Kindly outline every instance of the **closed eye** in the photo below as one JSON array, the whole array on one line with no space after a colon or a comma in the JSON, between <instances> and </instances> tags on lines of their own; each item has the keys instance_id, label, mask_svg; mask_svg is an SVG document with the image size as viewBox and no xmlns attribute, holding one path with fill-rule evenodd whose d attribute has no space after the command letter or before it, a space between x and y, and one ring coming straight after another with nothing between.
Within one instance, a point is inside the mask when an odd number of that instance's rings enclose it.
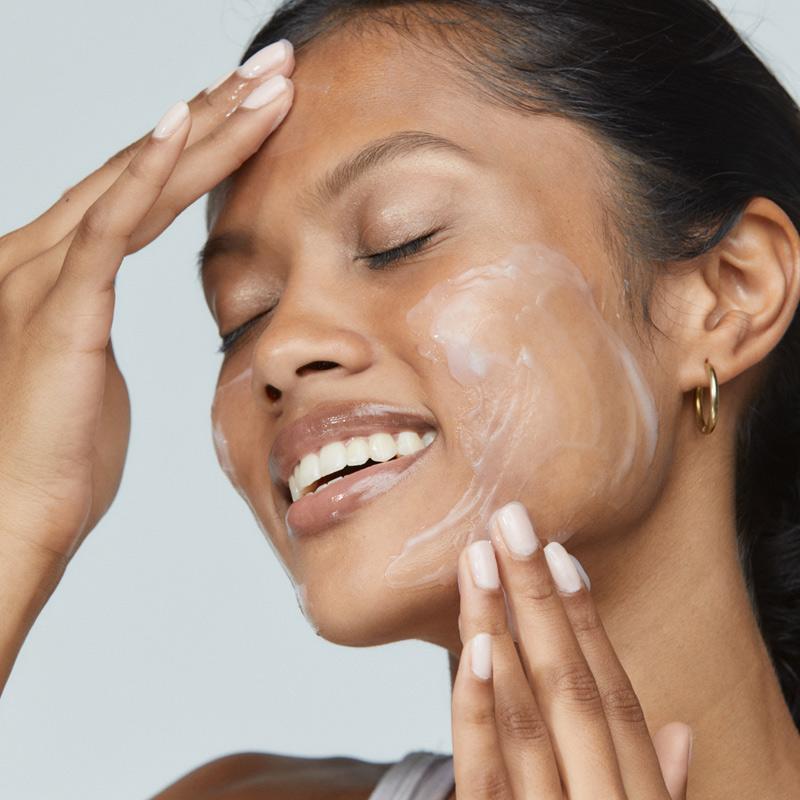
<instances>
[{"instance_id":1,"label":"closed eye","mask_svg":"<svg viewBox=\"0 0 800 800\"><path fill-rule=\"evenodd\" d=\"M409 257L419 252L440 229L435 229L417 238L389 250L363 257L369 264L369 268L377 270L385 268L389 264Z\"/></svg>"},{"instance_id":2,"label":"closed eye","mask_svg":"<svg viewBox=\"0 0 800 800\"><path fill-rule=\"evenodd\" d=\"M409 257L421 251L424 247L442 228L437 228L417 238L389 250L363 257L369 264L369 268L376 270L382 269L392 263ZM223 336L218 352L224 354L231 350L235 343L241 339L260 319L271 312L275 306L255 316L236 329Z\"/></svg>"}]
</instances>

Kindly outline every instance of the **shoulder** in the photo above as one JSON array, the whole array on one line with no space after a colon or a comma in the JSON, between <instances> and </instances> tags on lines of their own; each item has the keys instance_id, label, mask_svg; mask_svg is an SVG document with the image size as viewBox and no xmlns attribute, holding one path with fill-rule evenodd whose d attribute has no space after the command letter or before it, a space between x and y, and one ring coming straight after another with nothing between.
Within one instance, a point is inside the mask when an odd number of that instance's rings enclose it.
<instances>
[{"instance_id":1,"label":"shoulder","mask_svg":"<svg viewBox=\"0 0 800 800\"><path fill-rule=\"evenodd\" d=\"M309 758L254 752L240 752L219 757L194 769L154 796L153 800L367 800L372 790L391 763L376 763L345 757Z\"/></svg>"}]
</instances>

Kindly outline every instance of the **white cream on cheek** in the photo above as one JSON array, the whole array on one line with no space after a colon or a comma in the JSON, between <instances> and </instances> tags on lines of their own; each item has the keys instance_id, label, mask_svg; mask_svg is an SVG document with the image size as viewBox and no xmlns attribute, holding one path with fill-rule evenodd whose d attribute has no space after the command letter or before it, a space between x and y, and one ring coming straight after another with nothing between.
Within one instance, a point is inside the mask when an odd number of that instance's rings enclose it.
<instances>
[{"instance_id":1,"label":"white cream on cheek","mask_svg":"<svg viewBox=\"0 0 800 800\"><path fill-rule=\"evenodd\" d=\"M414 532L384 573L388 584L399 588L454 580L458 551L471 541L485 537L489 516L502 502L530 497L532 491L546 503L548 483L569 478L575 507L561 510L558 529L548 532L548 538L565 542L588 505L600 501L612 509L622 507L635 497L637 476L653 461L658 438L658 415L652 394L634 356L600 312L584 275L568 258L540 244L517 245L502 262L468 269L435 286L406 316L418 343L418 350L460 386L458 408L451 408L457 442L470 467L471 477L462 495L441 519ZM536 525L536 508L530 509Z\"/></svg>"},{"instance_id":2,"label":"white cream on cheek","mask_svg":"<svg viewBox=\"0 0 800 800\"><path fill-rule=\"evenodd\" d=\"M245 395L251 393L253 369L250 365L234 377L217 387L211 407L212 433L215 450L219 464L231 484L247 504L265 538L290 581L294 590L298 607L317 634L319 630L311 612L305 585L296 583L293 575L264 525L260 515L248 496L237 475L230 453L230 440L223 423L223 407L228 406L228 414L233 413L232 409L244 409L248 401Z\"/></svg>"},{"instance_id":3,"label":"white cream on cheek","mask_svg":"<svg viewBox=\"0 0 800 800\"><path fill-rule=\"evenodd\" d=\"M221 419L220 406L229 402L235 408L238 404L236 400L230 401L230 395L240 392L250 392L253 371L251 366L241 371L238 375L217 387L211 407L212 435L216 454L219 464L233 486L241 496L245 495L237 478L230 454L229 440L225 432Z\"/></svg>"}]
</instances>

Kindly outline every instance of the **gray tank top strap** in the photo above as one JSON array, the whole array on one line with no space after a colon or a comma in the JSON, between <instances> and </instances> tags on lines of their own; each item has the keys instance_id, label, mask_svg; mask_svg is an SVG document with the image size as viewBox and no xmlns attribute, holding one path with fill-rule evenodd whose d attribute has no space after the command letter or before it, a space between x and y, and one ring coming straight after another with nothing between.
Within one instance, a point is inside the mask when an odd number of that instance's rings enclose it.
<instances>
[{"instance_id":1,"label":"gray tank top strap","mask_svg":"<svg viewBox=\"0 0 800 800\"><path fill-rule=\"evenodd\" d=\"M446 800L454 785L454 777L452 756L424 751L416 751L409 753L385 772L368 799L371 800Z\"/></svg>"}]
</instances>

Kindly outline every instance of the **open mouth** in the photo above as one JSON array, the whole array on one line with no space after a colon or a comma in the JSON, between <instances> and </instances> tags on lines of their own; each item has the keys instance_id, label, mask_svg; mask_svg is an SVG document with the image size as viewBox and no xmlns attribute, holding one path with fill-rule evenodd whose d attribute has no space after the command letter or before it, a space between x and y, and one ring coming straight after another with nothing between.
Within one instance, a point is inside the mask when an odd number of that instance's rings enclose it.
<instances>
[{"instance_id":1,"label":"open mouth","mask_svg":"<svg viewBox=\"0 0 800 800\"><path fill-rule=\"evenodd\" d=\"M396 455L386 461L376 461L369 459L363 465L348 466L336 472L321 478L302 491L300 497L304 496L308 494L314 494L319 490L342 479L346 476L378 464L385 463L395 460L401 456Z\"/></svg>"},{"instance_id":2,"label":"open mouth","mask_svg":"<svg viewBox=\"0 0 800 800\"><path fill-rule=\"evenodd\" d=\"M366 436L355 436L346 440L329 442L316 452L306 454L296 465L288 481L288 492L290 501L295 502L357 472L416 453L427 448L436 439L436 432L431 430L421 434L408 430L394 434L381 432Z\"/></svg>"},{"instance_id":3,"label":"open mouth","mask_svg":"<svg viewBox=\"0 0 800 800\"><path fill-rule=\"evenodd\" d=\"M385 451L376 453L377 458L365 457L362 463L345 465L336 470L332 468L324 475L315 477L314 472L309 472L308 462L303 468L302 463L293 472L291 490L283 492L288 504L286 522L290 532L301 536L322 531L335 522L342 519L367 503L391 490L396 484L414 472L436 438L436 431L431 431L418 438L419 446L402 449L392 455ZM323 453L323 463L330 466L327 455ZM314 466L313 458L310 464Z\"/></svg>"}]
</instances>

